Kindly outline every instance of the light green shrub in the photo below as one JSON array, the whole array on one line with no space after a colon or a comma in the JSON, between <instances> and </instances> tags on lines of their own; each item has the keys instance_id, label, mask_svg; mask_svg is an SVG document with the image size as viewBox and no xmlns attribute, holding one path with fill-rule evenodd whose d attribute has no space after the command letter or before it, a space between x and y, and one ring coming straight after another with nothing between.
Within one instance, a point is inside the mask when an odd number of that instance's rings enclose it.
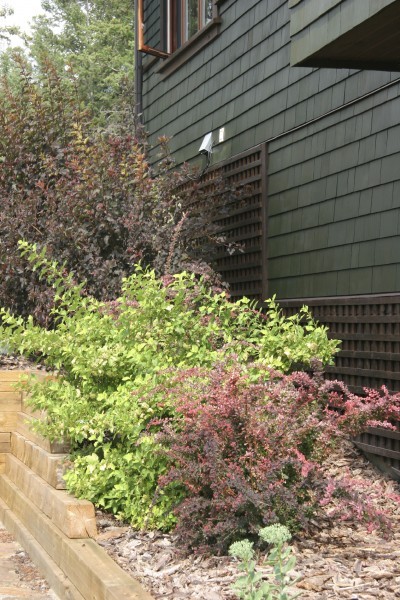
<instances>
[{"instance_id":1,"label":"light green shrub","mask_svg":"<svg viewBox=\"0 0 400 600\"><path fill-rule=\"evenodd\" d=\"M25 320L1 309L0 338L13 350L29 356L38 355L59 375L56 379L30 383L32 406L47 411L47 422L37 424L37 429L50 438L68 437L72 442L74 467L67 477L69 487L76 494L130 520L133 525L168 528L174 523L170 508L180 495L160 496L153 502L158 477L165 472L167 464L157 451L158 444L150 424L173 415L173 406L166 404L158 388L173 370L195 366L211 367L216 361L236 356L244 364L257 361L288 372L294 363L309 364L315 357L326 363L331 361L339 343L328 339L326 328L316 324L305 307L296 317L284 318L274 299L269 301L267 313L263 317L247 298L229 303L225 293L214 293L191 273L181 273L161 282L154 273L137 266L133 275L124 281L120 298L110 303L104 303L84 294L84 286L74 284L71 276L64 276L62 268L47 259L44 250L39 251L36 246L21 242L21 252L27 256L32 266L55 290L56 306L53 310L55 326L51 331L35 325L32 318Z\"/></svg>"}]
</instances>

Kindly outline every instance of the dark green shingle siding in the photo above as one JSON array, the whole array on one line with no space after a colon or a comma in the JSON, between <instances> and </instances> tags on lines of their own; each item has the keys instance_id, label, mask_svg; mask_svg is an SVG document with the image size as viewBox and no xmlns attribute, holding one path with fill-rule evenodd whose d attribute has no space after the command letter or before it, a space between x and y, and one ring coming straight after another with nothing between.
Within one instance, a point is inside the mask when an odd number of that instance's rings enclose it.
<instances>
[{"instance_id":1,"label":"dark green shingle siding","mask_svg":"<svg viewBox=\"0 0 400 600\"><path fill-rule=\"evenodd\" d=\"M287 0L228 0L219 7L222 19L220 36L170 76L163 78L156 72L156 66L144 73L144 114L151 142L156 145L158 135L171 136L171 149L178 162L190 160L202 164L198 149L204 134L225 126L226 142L214 148L213 160L217 162L269 139L269 231L268 240L270 292L282 298L400 291L400 127L398 123L400 113L399 84L374 92L399 76L386 72L299 68L289 68L289 13ZM154 18L158 1L146 3L152 18L150 32L155 41L160 33Z\"/></svg>"},{"instance_id":2,"label":"dark green shingle siding","mask_svg":"<svg viewBox=\"0 0 400 600\"><path fill-rule=\"evenodd\" d=\"M300 134L289 135L270 145L269 176L270 205L269 230L269 256L270 290L281 296L294 297L306 296L318 287L317 295L355 294L398 291L400 287L398 264L400 253L399 205L393 185L398 186L400 159L400 139L394 105L399 106L397 98L388 101L383 93L374 100L385 102L374 111L364 112L362 103L351 113L344 111L336 114L337 122L324 129L323 121L307 135L307 128ZM376 122L384 107L388 107L379 129ZM380 267L383 272L377 276Z\"/></svg>"}]
</instances>

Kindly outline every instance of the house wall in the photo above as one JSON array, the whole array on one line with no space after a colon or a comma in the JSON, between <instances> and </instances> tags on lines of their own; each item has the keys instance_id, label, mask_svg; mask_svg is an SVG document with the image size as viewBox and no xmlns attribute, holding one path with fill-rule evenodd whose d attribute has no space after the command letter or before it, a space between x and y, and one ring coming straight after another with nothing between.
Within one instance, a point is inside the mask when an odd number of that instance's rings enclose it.
<instances>
[{"instance_id":1,"label":"house wall","mask_svg":"<svg viewBox=\"0 0 400 600\"><path fill-rule=\"evenodd\" d=\"M299 62L338 38L342 35L368 19L386 7L392 5L395 0L346 0L302 0L289 0L289 6L292 10L291 19L291 33L293 37L291 50L292 64Z\"/></svg>"},{"instance_id":2,"label":"house wall","mask_svg":"<svg viewBox=\"0 0 400 600\"><path fill-rule=\"evenodd\" d=\"M395 292L400 290L400 193L399 168L400 164L399 83L364 100L303 129L269 144L269 272L270 292L285 298L365 294ZM365 72L359 74L359 81L369 75Z\"/></svg>"},{"instance_id":3,"label":"house wall","mask_svg":"<svg viewBox=\"0 0 400 600\"><path fill-rule=\"evenodd\" d=\"M144 61L143 101L145 126L150 133L150 143L157 145L158 135L171 136L171 149L178 163L187 160L202 164L197 150L205 133L225 127L226 141L214 147L213 162L217 163L263 142L268 142L268 266L269 294L276 293L279 298L291 298L396 292L400 290L400 147L400 107L398 73L290 67L290 13L287 0L226 0L220 4L221 27L220 36L168 77L156 72L161 61L146 57ZM150 21L146 32L147 40L157 47L160 40L157 0L149 0L145 6Z\"/></svg>"},{"instance_id":4,"label":"house wall","mask_svg":"<svg viewBox=\"0 0 400 600\"><path fill-rule=\"evenodd\" d=\"M300 64L310 66L331 66L334 61L336 66L343 65L360 68L373 68L385 70L399 70L398 50L399 44L400 4L399 0L312 0L288 0L291 11L291 65Z\"/></svg>"}]
</instances>

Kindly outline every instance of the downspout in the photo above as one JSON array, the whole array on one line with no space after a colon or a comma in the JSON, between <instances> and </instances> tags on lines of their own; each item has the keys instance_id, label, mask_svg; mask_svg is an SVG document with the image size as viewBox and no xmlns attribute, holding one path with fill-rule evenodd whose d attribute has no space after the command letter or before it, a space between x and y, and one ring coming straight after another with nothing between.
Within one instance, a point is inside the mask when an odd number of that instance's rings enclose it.
<instances>
[{"instance_id":1,"label":"downspout","mask_svg":"<svg viewBox=\"0 0 400 600\"><path fill-rule=\"evenodd\" d=\"M137 126L143 125L143 78L142 53L138 50L139 32L139 25L137 16L138 14L138 0L134 0L135 31L135 49L134 53L135 69L135 118Z\"/></svg>"}]
</instances>

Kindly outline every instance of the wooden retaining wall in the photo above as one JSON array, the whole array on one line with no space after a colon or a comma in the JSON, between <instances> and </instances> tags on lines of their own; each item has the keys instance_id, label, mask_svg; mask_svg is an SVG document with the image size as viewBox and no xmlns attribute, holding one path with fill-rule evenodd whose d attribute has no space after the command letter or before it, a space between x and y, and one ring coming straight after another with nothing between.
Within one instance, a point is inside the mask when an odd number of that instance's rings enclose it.
<instances>
[{"instance_id":1,"label":"wooden retaining wall","mask_svg":"<svg viewBox=\"0 0 400 600\"><path fill-rule=\"evenodd\" d=\"M97 533L94 507L90 501L76 499L66 492L63 476L68 445L63 442L50 442L31 430L32 410L26 405L24 392L14 390L14 386L25 372L14 371L0 371L0 520L8 530L26 550L60 600L152 600L152 596L135 580L122 570L95 541ZM41 372L36 372L37 377L47 376ZM35 415L40 418L44 415Z\"/></svg>"}]
</instances>

